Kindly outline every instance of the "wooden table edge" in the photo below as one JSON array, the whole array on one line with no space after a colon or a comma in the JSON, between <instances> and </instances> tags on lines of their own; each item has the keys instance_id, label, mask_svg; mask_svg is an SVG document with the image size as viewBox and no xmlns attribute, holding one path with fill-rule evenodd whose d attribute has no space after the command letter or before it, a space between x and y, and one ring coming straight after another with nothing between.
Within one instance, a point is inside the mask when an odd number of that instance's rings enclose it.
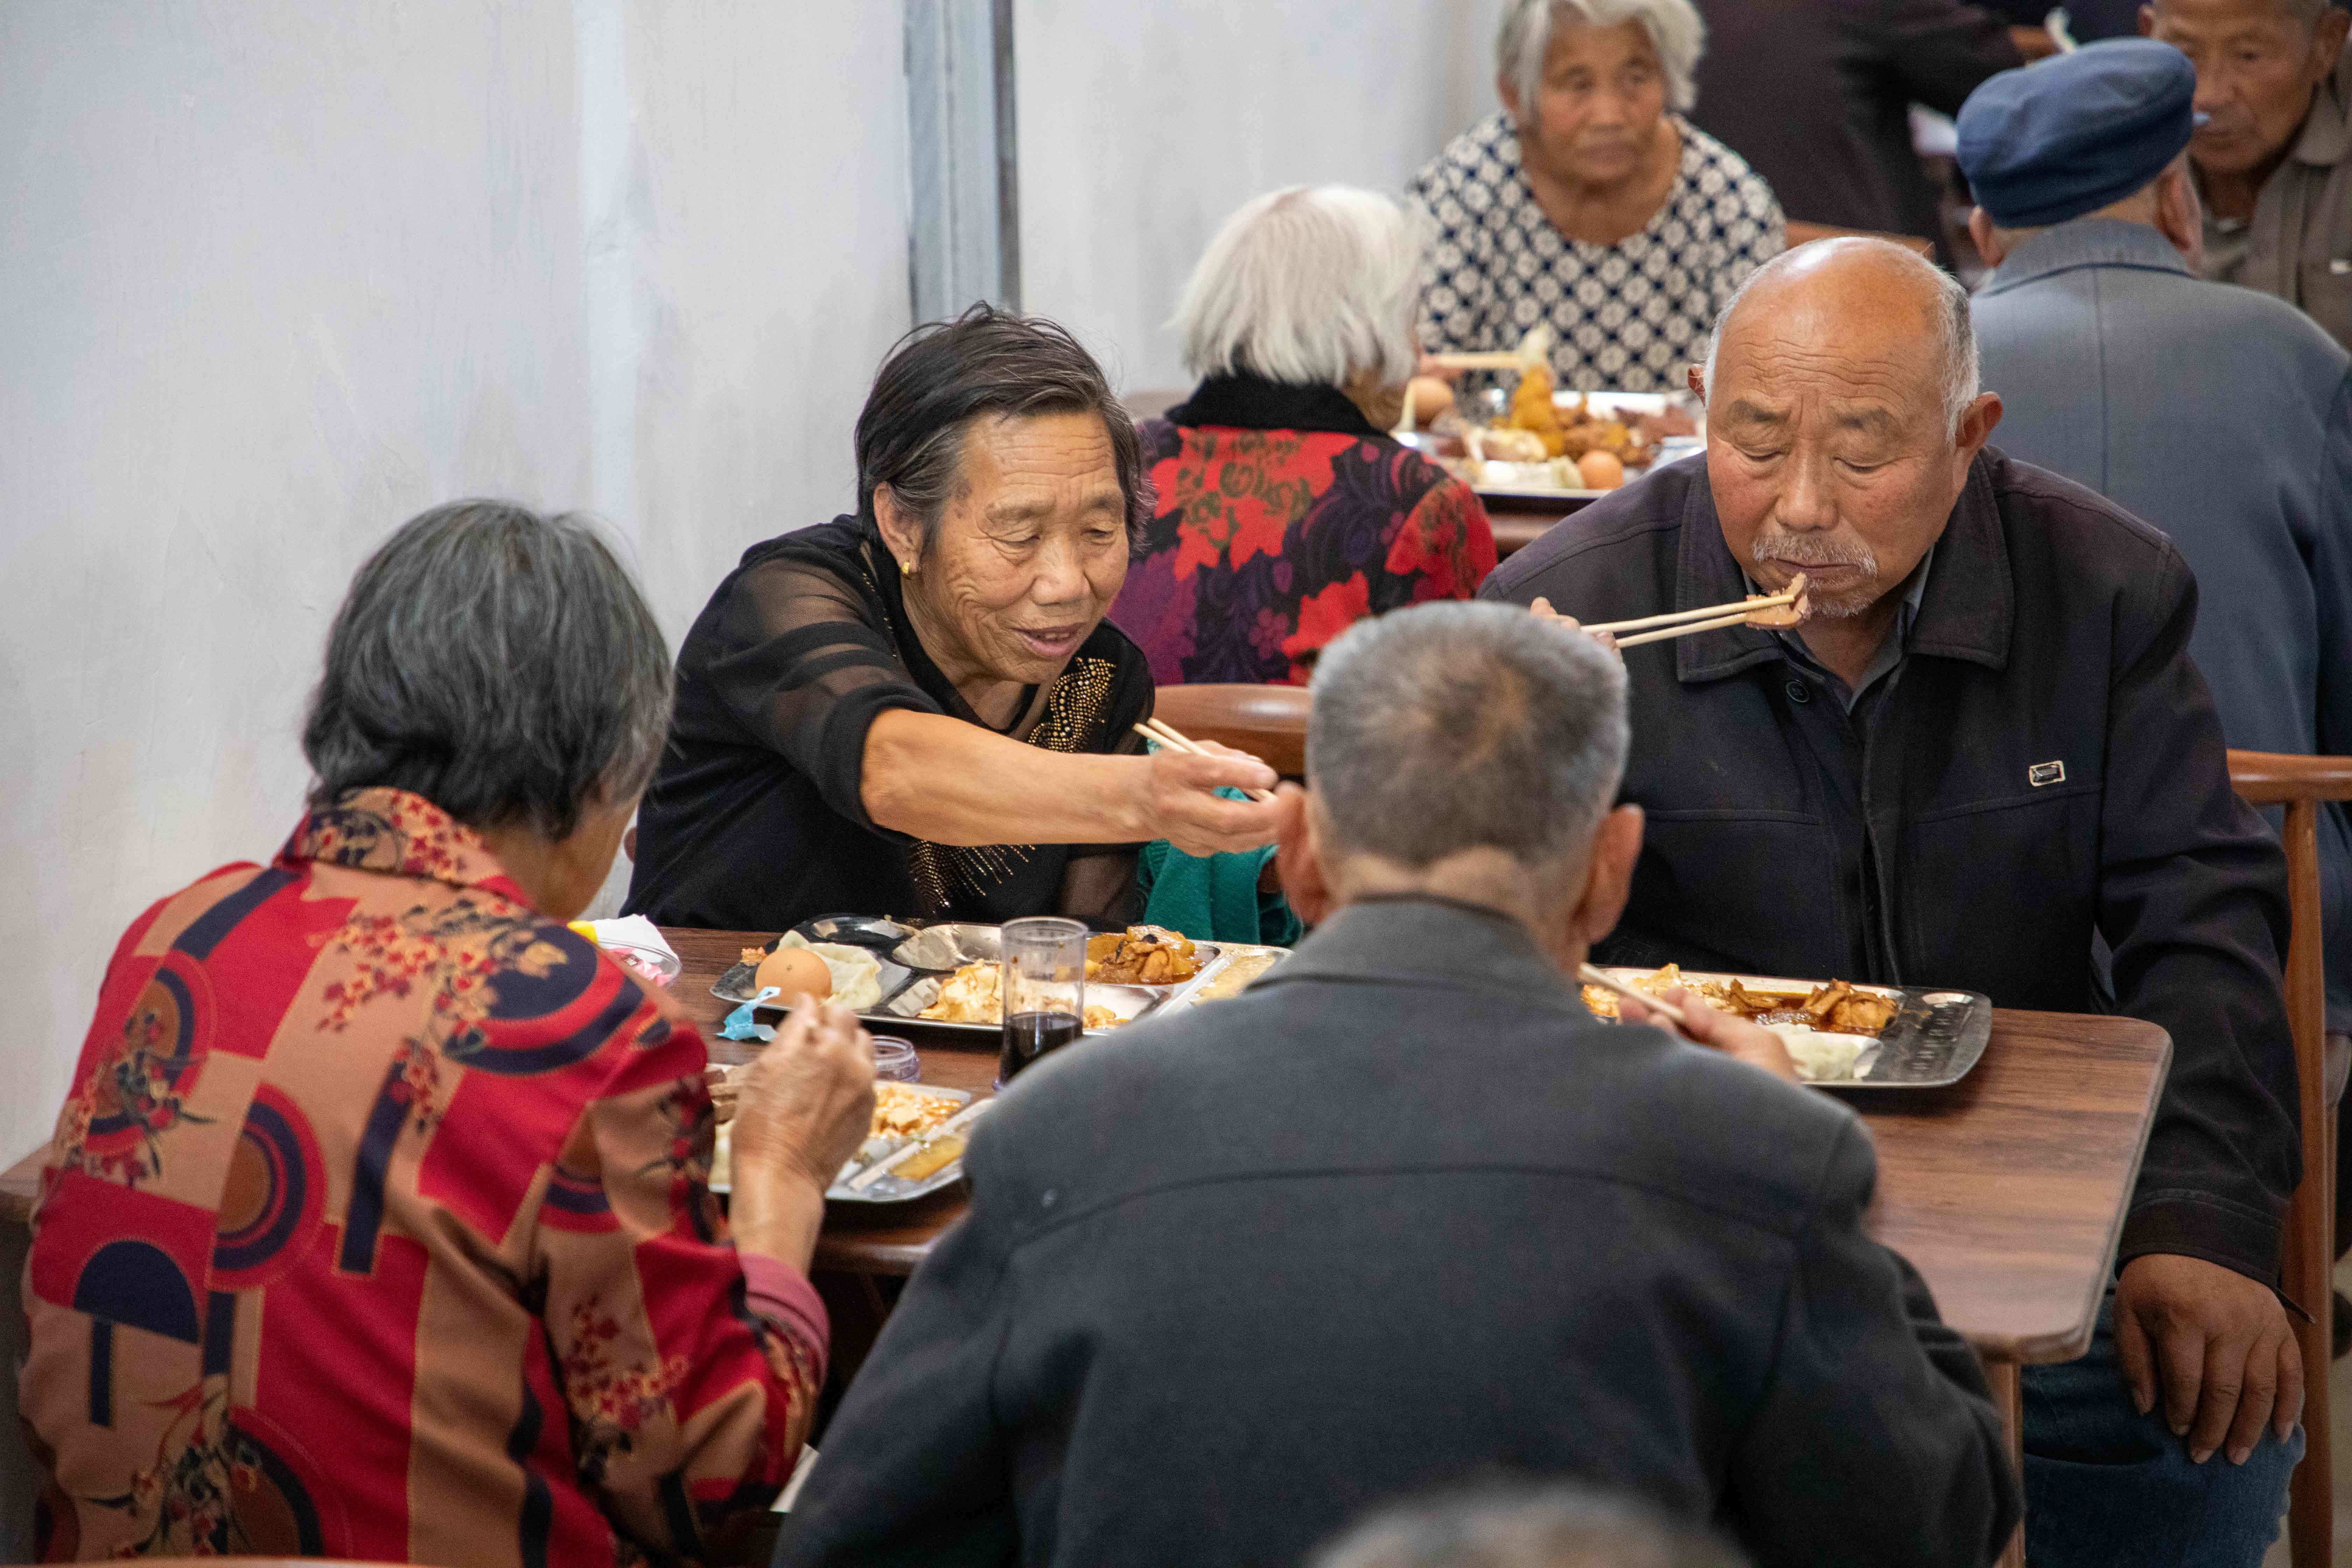
<instances>
[{"instance_id":1,"label":"wooden table edge","mask_svg":"<svg viewBox=\"0 0 2352 1568\"><path fill-rule=\"evenodd\" d=\"M2128 1195L2111 1219L2102 1251L2103 1267L2093 1274L2089 1293L2076 1328L2043 1334L1971 1337L1969 1342L1990 1369L1996 1363L2012 1366L2053 1364L2079 1359L2087 1351L2095 1332L2099 1307L2113 1274L2122 1232L2132 1208ZM2130 1184L2136 1188L2174 1048L2168 1030L2143 1019L2120 1019L2153 1031L2161 1040L2161 1047L2139 1120L2139 1136L2130 1160Z\"/></svg>"}]
</instances>

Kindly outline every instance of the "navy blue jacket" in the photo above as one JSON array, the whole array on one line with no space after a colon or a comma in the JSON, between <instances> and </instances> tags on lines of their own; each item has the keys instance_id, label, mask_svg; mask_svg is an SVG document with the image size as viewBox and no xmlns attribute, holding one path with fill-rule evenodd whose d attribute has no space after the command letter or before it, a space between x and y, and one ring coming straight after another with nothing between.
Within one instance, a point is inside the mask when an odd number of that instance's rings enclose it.
<instances>
[{"instance_id":1,"label":"navy blue jacket","mask_svg":"<svg viewBox=\"0 0 2352 1568\"><path fill-rule=\"evenodd\" d=\"M1740 626L1627 650L1633 749L1622 796L1644 807L1648 822L1627 912L1602 951L1619 962L1970 988L2010 1008L2119 1012L2167 1028L2175 1054L2120 1245L2124 1258L2152 1251L2198 1257L2273 1281L2285 1204L2301 1173L2294 1057L2279 981L2287 925L2284 858L2274 832L2231 791L2213 700L2189 654L2198 587L2180 554L2162 534L2083 487L1989 449L1978 457L1937 546L1897 683L1853 716L1822 696L1774 633ZM1537 595L1586 622L1632 617L1737 600L1746 584L1717 519L1703 458L1669 464L1569 518L1490 575L1480 596L1526 604ZM2095 936L2113 950L2110 973L2095 958Z\"/></svg>"}]
</instances>

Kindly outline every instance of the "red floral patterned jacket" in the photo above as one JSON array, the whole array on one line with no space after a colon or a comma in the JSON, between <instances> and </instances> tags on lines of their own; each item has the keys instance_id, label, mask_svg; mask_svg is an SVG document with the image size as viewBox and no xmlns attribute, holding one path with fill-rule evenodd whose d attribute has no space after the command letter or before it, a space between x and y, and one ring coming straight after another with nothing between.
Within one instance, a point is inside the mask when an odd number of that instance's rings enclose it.
<instances>
[{"instance_id":1,"label":"red floral patterned jacket","mask_svg":"<svg viewBox=\"0 0 2352 1568\"><path fill-rule=\"evenodd\" d=\"M770 1502L797 1458L824 1374L825 1319L805 1279L764 1258L738 1258L707 1184L713 1125L702 1041L683 1014L566 928L538 918L478 837L417 796L372 789L310 814L272 867L226 867L142 914L115 952L45 1173L25 1288L33 1329L19 1404L52 1475L40 1525L50 1561L152 1552L320 1555L426 1563L570 1563L697 1554L714 1526Z\"/></svg>"},{"instance_id":2,"label":"red floral patterned jacket","mask_svg":"<svg viewBox=\"0 0 2352 1568\"><path fill-rule=\"evenodd\" d=\"M1133 560L1109 618L1147 654L1157 685L1193 682L1305 683L1321 648L1358 619L1424 600L1470 598L1496 562L1490 524L1474 490L1433 462L1374 428L1343 395L1328 387L1299 387L1240 376L1210 378L1187 403L1139 426L1157 500L1146 549Z\"/></svg>"}]
</instances>

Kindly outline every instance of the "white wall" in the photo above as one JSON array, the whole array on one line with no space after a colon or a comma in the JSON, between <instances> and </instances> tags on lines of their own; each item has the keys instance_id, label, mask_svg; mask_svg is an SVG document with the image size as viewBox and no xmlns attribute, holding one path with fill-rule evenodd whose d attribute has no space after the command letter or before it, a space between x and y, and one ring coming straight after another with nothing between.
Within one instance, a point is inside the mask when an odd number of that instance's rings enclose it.
<instances>
[{"instance_id":1,"label":"white wall","mask_svg":"<svg viewBox=\"0 0 2352 1568\"><path fill-rule=\"evenodd\" d=\"M1502 0L1168 0L1108 7L1093 0L1016 0L1015 36L1024 307L1061 320L1095 351L1122 391L1186 385L1169 320L1183 280L1215 227L1249 197L1287 184L1349 183L1395 192L1454 135L1496 107L1492 47Z\"/></svg>"},{"instance_id":2,"label":"white wall","mask_svg":"<svg viewBox=\"0 0 2352 1568\"><path fill-rule=\"evenodd\" d=\"M782 6L756 0L416 0L394 7L280 0L9 0L0 6L0 947L12 982L0 1034L0 1162L46 1139L113 940L142 906L221 862L268 857L294 822L306 778L295 738L327 621L356 563L400 520L441 499L482 492L598 510L635 542L656 607L675 640L746 542L840 510L850 493L849 427L873 364L907 322L904 110L898 0Z\"/></svg>"}]
</instances>

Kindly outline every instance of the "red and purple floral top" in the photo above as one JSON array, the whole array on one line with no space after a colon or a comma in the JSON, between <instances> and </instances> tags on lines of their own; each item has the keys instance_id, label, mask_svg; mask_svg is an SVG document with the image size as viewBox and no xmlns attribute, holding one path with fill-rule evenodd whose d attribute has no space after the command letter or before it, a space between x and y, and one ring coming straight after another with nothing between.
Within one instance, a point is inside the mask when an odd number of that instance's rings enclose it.
<instances>
[{"instance_id":1,"label":"red and purple floral top","mask_svg":"<svg viewBox=\"0 0 2352 1568\"><path fill-rule=\"evenodd\" d=\"M826 1319L806 1279L772 1259L737 1254L707 1184L714 1130L702 1041L683 1012L563 926L539 918L478 837L417 795L375 788L311 812L271 867L226 867L142 914L115 951L46 1168L25 1286L32 1332L19 1405L49 1476L39 1521L45 1559L225 1553L515 1565L693 1558L720 1523L767 1506L796 1462L824 1377Z\"/></svg>"},{"instance_id":2,"label":"red and purple floral top","mask_svg":"<svg viewBox=\"0 0 2352 1568\"><path fill-rule=\"evenodd\" d=\"M1360 618L1424 600L1470 598L1497 561L1488 519L1469 486L1374 427L1339 391L1234 376L1207 379L1188 402L1139 426L1157 500L1145 551L1134 561L1109 617L1147 655L1155 682L1305 683L1321 647Z\"/></svg>"}]
</instances>

